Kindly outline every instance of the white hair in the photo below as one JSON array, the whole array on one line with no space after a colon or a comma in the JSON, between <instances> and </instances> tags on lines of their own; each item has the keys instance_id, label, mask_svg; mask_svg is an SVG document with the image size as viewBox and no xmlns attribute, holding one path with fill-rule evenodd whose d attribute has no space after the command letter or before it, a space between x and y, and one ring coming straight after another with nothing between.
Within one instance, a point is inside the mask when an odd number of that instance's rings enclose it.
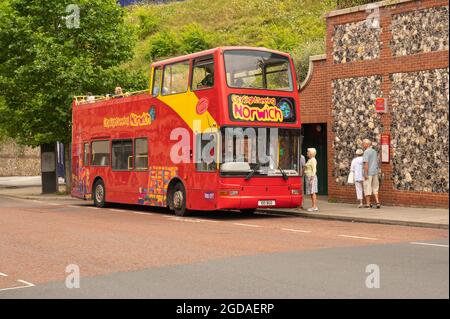
<instances>
[{"instance_id":1,"label":"white hair","mask_svg":"<svg viewBox=\"0 0 450 319\"><path fill-rule=\"evenodd\" d=\"M307 151L310 152L313 157L315 157L317 152L315 148L308 148Z\"/></svg>"},{"instance_id":2,"label":"white hair","mask_svg":"<svg viewBox=\"0 0 450 319\"><path fill-rule=\"evenodd\" d=\"M366 144L371 145L371 140L367 139L364 139L363 142L363 144Z\"/></svg>"}]
</instances>

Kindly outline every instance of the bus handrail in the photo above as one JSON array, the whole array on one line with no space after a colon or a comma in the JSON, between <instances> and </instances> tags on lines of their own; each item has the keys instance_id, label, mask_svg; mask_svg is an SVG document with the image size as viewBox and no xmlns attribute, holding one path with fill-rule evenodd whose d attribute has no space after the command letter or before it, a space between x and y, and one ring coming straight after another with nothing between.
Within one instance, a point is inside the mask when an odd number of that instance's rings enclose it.
<instances>
[{"instance_id":1,"label":"bus handrail","mask_svg":"<svg viewBox=\"0 0 450 319\"><path fill-rule=\"evenodd\" d=\"M127 97L141 94L145 93L149 93L151 91L148 89L145 90L135 91L123 93L124 94L114 95L107 94L103 95L88 95L74 96L73 98L75 102L75 105L88 104L103 101L112 99L116 98Z\"/></svg>"}]
</instances>

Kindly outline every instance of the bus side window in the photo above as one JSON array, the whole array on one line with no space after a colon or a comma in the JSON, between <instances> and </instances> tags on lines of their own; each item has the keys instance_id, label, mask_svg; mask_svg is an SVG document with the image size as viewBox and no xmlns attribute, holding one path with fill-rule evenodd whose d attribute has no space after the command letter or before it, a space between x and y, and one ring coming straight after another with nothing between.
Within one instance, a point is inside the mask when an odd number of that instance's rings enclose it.
<instances>
[{"instance_id":1,"label":"bus side window","mask_svg":"<svg viewBox=\"0 0 450 319\"><path fill-rule=\"evenodd\" d=\"M83 153L84 151L83 158L83 166L89 166L89 159L90 155L89 150L89 143L84 143L83 146Z\"/></svg>"},{"instance_id":2,"label":"bus side window","mask_svg":"<svg viewBox=\"0 0 450 319\"><path fill-rule=\"evenodd\" d=\"M147 170L148 168L148 143L147 138L136 138L135 141L135 152L134 150L135 158L135 169L138 170Z\"/></svg>"},{"instance_id":3,"label":"bus side window","mask_svg":"<svg viewBox=\"0 0 450 319\"><path fill-rule=\"evenodd\" d=\"M155 97L159 95L161 86L161 77L162 71L161 67L158 67L154 69L153 79L152 92L152 96Z\"/></svg>"},{"instance_id":4,"label":"bus side window","mask_svg":"<svg viewBox=\"0 0 450 319\"><path fill-rule=\"evenodd\" d=\"M91 145L92 146L91 165L96 166L109 166L110 162L110 154L109 141L105 140L103 141L93 141Z\"/></svg>"},{"instance_id":5,"label":"bus side window","mask_svg":"<svg viewBox=\"0 0 450 319\"><path fill-rule=\"evenodd\" d=\"M188 61L179 62L167 65L164 67L163 78L163 82L162 95L167 95L187 92L188 87L189 71L190 66Z\"/></svg>"},{"instance_id":6,"label":"bus side window","mask_svg":"<svg viewBox=\"0 0 450 319\"><path fill-rule=\"evenodd\" d=\"M210 88L214 86L214 63L213 56L208 56L204 57L198 58L194 60L192 79L192 90L196 90Z\"/></svg>"},{"instance_id":7,"label":"bus side window","mask_svg":"<svg viewBox=\"0 0 450 319\"><path fill-rule=\"evenodd\" d=\"M116 140L112 141L112 170L131 170L133 165L132 156L133 158L132 147L132 139L126 140Z\"/></svg>"}]
</instances>

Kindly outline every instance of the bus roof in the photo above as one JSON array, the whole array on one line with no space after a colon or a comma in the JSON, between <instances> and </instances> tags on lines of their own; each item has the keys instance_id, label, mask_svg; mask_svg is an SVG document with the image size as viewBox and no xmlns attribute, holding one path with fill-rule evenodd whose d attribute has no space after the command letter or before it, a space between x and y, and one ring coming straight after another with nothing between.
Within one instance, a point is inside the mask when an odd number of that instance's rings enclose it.
<instances>
[{"instance_id":1,"label":"bus roof","mask_svg":"<svg viewBox=\"0 0 450 319\"><path fill-rule=\"evenodd\" d=\"M228 50L248 50L261 51L270 52L285 56L289 56L290 54L262 47L258 47L236 46L226 46L224 47L218 47L198 52L180 56L159 61L152 63L151 66L154 67L173 63L189 59L197 58L197 57L209 54L213 54L218 51L222 52Z\"/></svg>"}]
</instances>

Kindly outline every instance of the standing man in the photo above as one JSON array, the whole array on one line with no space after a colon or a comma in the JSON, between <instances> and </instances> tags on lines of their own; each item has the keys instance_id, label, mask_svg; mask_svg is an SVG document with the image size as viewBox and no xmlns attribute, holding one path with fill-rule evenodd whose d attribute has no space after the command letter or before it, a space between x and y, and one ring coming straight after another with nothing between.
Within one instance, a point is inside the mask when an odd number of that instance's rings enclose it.
<instances>
[{"instance_id":1,"label":"standing man","mask_svg":"<svg viewBox=\"0 0 450 319\"><path fill-rule=\"evenodd\" d=\"M363 153L364 173L364 183L363 181L364 189L364 193L366 200L366 208L371 208L371 195L373 194L375 198L376 203L376 207L378 210L381 206L379 201L378 192L379 188L378 169L378 158L377 153L372 147L372 142L368 139L364 139L363 141L364 155Z\"/></svg>"}]
</instances>

